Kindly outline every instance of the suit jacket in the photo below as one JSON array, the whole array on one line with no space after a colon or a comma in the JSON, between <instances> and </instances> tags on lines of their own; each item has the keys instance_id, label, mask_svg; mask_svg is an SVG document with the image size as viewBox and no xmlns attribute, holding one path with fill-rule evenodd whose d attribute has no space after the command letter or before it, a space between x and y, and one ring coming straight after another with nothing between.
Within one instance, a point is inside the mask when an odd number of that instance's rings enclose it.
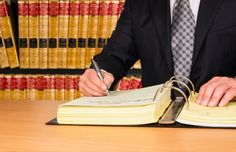
<instances>
[{"instance_id":1,"label":"suit jacket","mask_svg":"<svg viewBox=\"0 0 236 152\"><path fill-rule=\"evenodd\" d=\"M114 31L110 40L106 47L104 48L102 53L96 56L95 59L100 63L102 68L114 74L116 80L122 78L137 59L141 59L142 73L142 82L143 86L148 86L162 83L169 79L173 74L173 62L171 48L171 28L170 5L169 0L126 0L123 12L117 24L116 30ZM236 0L201 0L199 8L197 23L195 33L195 37L194 50L190 78L193 82L198 90L200 86L215 76L223 76L234 77L236 74Z\"/></svg>"}]
</instances>

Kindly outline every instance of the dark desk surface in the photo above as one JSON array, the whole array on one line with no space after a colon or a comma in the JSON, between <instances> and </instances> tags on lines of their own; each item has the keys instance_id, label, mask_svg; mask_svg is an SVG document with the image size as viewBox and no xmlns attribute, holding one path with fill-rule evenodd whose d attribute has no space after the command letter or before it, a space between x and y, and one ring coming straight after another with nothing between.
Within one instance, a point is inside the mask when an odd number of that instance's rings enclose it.
<instances>
[{"instance_id":1,"label":"dark desk surface","mask_svg":"<svg viewBox=\"0 0 236 152\"><path fill-rule=\"evenodd\" d=\"M236 129L205 129L183 128L159 128L137 127L117 127L95 126L55 126L45 125L46 122L56 116L57 106L62 102L50 101L0 101L0 151L5 152L69 152L76 151L85 152L89 151L100 152L129 152L134 151L139 152L171 152L175 151L184 152L201 152L205 151L210 152L236 152Z\"/></svg>"}]
</instances>

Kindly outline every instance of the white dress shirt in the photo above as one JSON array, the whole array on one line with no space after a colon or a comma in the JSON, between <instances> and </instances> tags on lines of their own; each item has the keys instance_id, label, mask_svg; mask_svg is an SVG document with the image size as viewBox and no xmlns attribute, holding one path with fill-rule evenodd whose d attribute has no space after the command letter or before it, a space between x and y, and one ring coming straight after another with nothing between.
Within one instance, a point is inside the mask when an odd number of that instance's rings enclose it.
<instances>
[{"instance_id":1,"label":"white dress shirt","mask_svg":"<svg viewBox=\"0 0 236 152\"><path fill-rule=\"evenodd\" d=\"M200 2L200 0L189 0L190 6L193 14L194 14L195 22L196 24L197 20L198 13ZM172 20L173 9L174 7L175 1L178 1L176 0L170 0L170 4L171 16L171 22Z\"/></svg>"}]
</instances>

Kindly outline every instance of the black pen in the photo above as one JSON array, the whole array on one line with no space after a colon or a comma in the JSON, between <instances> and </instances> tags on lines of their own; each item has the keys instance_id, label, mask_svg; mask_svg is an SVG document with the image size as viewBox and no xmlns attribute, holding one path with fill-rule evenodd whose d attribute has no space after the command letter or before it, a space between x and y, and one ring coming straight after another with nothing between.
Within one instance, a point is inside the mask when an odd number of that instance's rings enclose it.
<instances>
[{"instance_id":1,"label":"black pen","mask_svg":"<svg viewBox=\"0 0 236 152\"><path fill-rule=\"evenodd\" d=\"M102 75L101 70L97 62L93 59L91 59L92 65L96 72L100 80L102 80L104 83L104 79ZM107 95L110 95L110 93L108 89L108 86L106 90Z\"/></svg>"}]
</instances>

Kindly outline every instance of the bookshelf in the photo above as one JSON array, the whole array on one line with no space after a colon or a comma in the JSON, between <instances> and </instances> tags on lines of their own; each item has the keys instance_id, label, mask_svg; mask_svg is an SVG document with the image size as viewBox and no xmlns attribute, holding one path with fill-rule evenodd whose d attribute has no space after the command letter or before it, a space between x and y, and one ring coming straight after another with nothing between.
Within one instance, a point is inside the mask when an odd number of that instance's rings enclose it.
<instances>
[{"instance_id":1,"label":"bookshelf","mask_svg":"<svg viewBox=\"0 0 236 152\"><path fill-rule=\"evenodd\" d=\"M57 5L58 11L58 16L56 16L57 24L56 29L51 29L54 34L56 30L58 35L57 40L57 48L52 49L65 56L65 51L71 51L71 56L76 56L73 52L73 47L69 49L69 45L70 46L74 46L68 43L73 42L73 39L76 40L76 46L75 50L82 52L85 51L81 46L84 46L84 42L85 42L86 51L90 51L89 56L91 57L102 50L108 40L112 32L111 29L115 29L116 23L123 8L124 0L56 0L28 0L29 4L33 2L38 2L38 9L41 5L40 2L55 2L59 3L60 1L64 3L63 5ZM50 76L54 77L60 76L64 77L71 76L78 76L82 74L85 69L89 67L89 59L85 59L84 63L79 63L84 65L76 66L73 60L67 62L68 66L69 64L73 67L66 67L64 63L59 65L58 62L59 67L55 67L55 63L50 65L50 53L48 53L47 60L47 66L41 67L39 65L29 66L22 66L23 62L19 61L20 66L15 68L0 68L0 78L2 78L6 75L7 77L10 76L22 77L22 75L27 78L32 76ZM15 40L16 50L19 60L21 59L21 48L22 44L20 33L19 19L18 8L18 2L24 0L7 0L9 7L9 13ZM29 24L38 24L38 28L45 26L38 23L39 22L43 22L43 19L40 19L41 11L36 18L30 17L30 13L28 13L28 28L26 32L35 32L35 29L30 29ZM71 14L76 14L76 10L72 11L68 10L68 4L71 8L71 2L80 3L79 8L79 15L84 14L84 16L79 18L78 16L70 20ZM132 69L128 72L127 76L130 80L132 76L140 78L141 74L141 69ZM49 25L51 21L50 20L50 9L46 9L48 10L48 20L44 23L48 23L48 37L46 37L46 41L48 42L47 47L48 51L50 48L50 29ZM36 30L36 32L39 36L37 39L37 49L33 48L33 51L40 51L40 34L43 38L43 31L41 30L40 32ZM77 28L85 28L86 30L75 30L70 31L71 29L68 24L73 24L73 21L78 23ZM32 44L30 37L28 33L28 41L27 39L29 50ZM30 5L27 9L34 9L35 6ZM64 62L63 59L58 57L58 59L60 63ZM34 62L39 60L38 57L29 62ZM77 57L82 56L81 54L77 56L76 60L81 60ZM32 54L32 57L27 56L31 59L36 54ZM1 85L0 87L0 92L4 92L4 89L1 90ZM14 91L16 88L7 88ZM60 30L63 28L67 29L69 30ZM49 7L52 5L48 4L47 6ZM73 34L73 33L77 32L77 35ZM62 46L65 45L66 49ZM64 23L65 20L67 24ZM102 9L99 7L103 7Z\"/></svg>"}]
</instances>

